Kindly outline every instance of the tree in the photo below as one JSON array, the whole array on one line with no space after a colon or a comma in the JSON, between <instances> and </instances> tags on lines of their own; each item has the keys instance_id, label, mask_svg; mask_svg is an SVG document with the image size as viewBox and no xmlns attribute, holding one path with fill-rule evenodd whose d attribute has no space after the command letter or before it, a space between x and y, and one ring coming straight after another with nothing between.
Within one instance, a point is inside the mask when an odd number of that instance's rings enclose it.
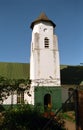
<instances>
[{"instance_id":1,"label":"tree","mask_svg":"<svg viewBox=\"0 0 83 130\"><path fill-rule=\"evenodd\" d=\"M8 90L9 86L8 85L9 83L7 82L9 82L7 78L0 76L0 105L2 103L4 99L6 99L9 95L9 91Z\"/></svg>"},{"instance_id":2,"label":"tree","mask_svg":"<svg viewBox=\"0 0 83 130\"><path fill-rule=\"evenodd\" d=\"M12 96L11 103L12 105L13 103L13 95L15 91L21 91L19 90L23 91L27 91L28 96L31 96L29 92L30 88L31 81L28 77L28 79L9 79L5 77L0 76L0 104L2 104L4 100L8 98L8 96L12 95L11 98Z\"/></svg>"}]
</instances>

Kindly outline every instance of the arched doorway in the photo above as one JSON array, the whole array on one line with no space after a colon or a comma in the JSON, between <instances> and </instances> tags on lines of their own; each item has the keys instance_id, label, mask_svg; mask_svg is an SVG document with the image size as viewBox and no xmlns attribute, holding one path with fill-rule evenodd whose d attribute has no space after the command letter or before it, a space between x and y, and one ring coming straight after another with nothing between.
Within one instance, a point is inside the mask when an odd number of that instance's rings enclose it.
<instances>
[{"instance_id":1,"label":"arched doorway","mask_svg":"<svg viewBox=\"0 0 83 130\"><path fill-rule=\"evenodd\" d=\"M46 94L44 97L44 109L45 111L50 110L51 110L52 106L52 102L51 95L50 94Z\"/></svg>"}]
</instances>

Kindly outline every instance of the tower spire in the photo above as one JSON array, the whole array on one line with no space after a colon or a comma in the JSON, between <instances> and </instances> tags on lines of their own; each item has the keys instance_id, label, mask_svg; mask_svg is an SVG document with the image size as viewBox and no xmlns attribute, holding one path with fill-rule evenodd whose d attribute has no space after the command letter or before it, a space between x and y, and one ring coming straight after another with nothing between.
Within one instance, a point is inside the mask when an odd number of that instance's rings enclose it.
<instances>
[{"instance_id":1,"label":"tower spire","mask_svg":"<svg viewBox=\"0 0 83 130\"><path fill-rule=\"evenodd\" d=\"M42 21L50 22L53 26L54 28L56 25L56 24L48 18L44 12L42 12L38 17L37 19L32 22L30 28L32 28L33 30L34 24L38 23Z\"/></svg>"}]
</instances>

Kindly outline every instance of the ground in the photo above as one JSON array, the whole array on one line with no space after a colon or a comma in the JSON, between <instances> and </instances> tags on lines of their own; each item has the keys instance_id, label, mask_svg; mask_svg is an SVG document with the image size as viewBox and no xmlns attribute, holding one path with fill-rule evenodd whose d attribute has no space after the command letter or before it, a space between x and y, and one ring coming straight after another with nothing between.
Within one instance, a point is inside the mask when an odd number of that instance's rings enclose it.
<instances>
[{"instance_id":1,"label":"ground","mask_svg":"<svg viewBox=\"0 0 83 130\"><path fill-rule=\"evenodd\" d=\"M65 120L65 126L66 130L76 130L75 123L71 121Z\"/></svg>"},{"instance_id":2,"label":"ground","mask_svg":"<svg viewBox=\"0 0 83 130\"><path fill-rule=\"evenodd\" d=\"M64 113L65 120L64 118L65 125L65 128L68 130L76 130L75 117L75 112L73 111L68 112Z\"/></svg>"}]
</instances>

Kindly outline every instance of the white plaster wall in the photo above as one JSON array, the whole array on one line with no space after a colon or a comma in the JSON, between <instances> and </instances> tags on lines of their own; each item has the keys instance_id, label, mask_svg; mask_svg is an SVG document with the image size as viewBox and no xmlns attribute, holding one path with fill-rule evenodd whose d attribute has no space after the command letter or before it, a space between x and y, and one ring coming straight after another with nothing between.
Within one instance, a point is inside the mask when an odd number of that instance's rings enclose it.
<instances>
[{"instance_id":1,"label":"white plaster wall","mask_svg":"<svg viewBox=\"0 0 83 130\"><path fill-rule=\"evenodd\" d=\"M34 104L34 86L53 86L57 87L55 86L60 86L60 66L59 57L58 42L57 37L58 36L54 35L54 29L51 23L45 22L41 22L36 24L35 23L32 33L31 50L30 65L30 79L32 80L31 91L32 95L30 101L31 104ZM49 40L49 48L45 48L44 45L44 40L46 36Z\"/></svg>"},{"instance_id":2,"label":"white plaster wall","mask_svg":"<svg viewBox=\"0 0 83 130\"><path fill-rule=\"evenodd\" d=\"M34 99L33 101L34 97L34 88L35 87L31 86L30 91L31 96L28 96L27 91L25 92L24 96L24 100L25 104L33 104L34 106Z\"/></svg>"},{"instance_id":3,"label":"white plaster wall","mask_svg":"<svg viewBox=\"0 0 83 130\"><path fill-rule=\"evenodd\" d=\"M11 94L8 98L3 101L3 104L11 104Z\"/></svg>"},{"instance_id":4,"label":"white plaster wall","mask_svg":"<svg viewBox=\"0 0 83 130\"><path fill-rule=\"evenodd\" d=\"M3 104L8 104L6 105L11 104L17 104L17 97L16 92L13 96L12 98L12 95L8 96L8 98L3 101ZM13 102L12 100L13 97Z\"/></svg>"},{"instance_id":5,"label":"white plaster wall","mask_svg":"<svg viewBox=\"0 0 83 130\"><path fill-rule=\"evenodd\" d=\"M34 88L33 86L30 90L30 92L31 96L28 96L27 91L25 91L24 96L24 103L27 104L33 104L34 106L34 100L32 100L34 97ZM12 100L12 95L11 95L6 99L3 101L3 105L5 105L14 104L12 105L17 104L17 96L16 92L13 96L13 103Z\"/></svg>"},{"instance_id":6,"label":"white plaster wall","mask_svg":"<svg viewBox=\"0 0 83 130\"><path fill-rule=\"evenodd\" d=\"M30 78L33 80L42 79L44 80L49 79L50 81L50 77L52 77L53 81L56 80L56 82L53 83L55 84L48 84L49 86L51 85L55 86L56 85L60 86L60 68L59 57L58 44L57 37L58 36L54 35L53 31L54 29L52 25L48 23L44 22L42 22L40 23L35 25L33 29L32 36L31 54L30 65ZM47 37L49 38L49 45L50 45L49 49L46 49L44 46L44 38ZM46 29L45 31L43 30Z\"/></svg>"},{"instance_id":7,"label":"white plaster wall","mask_svg":"<svg viewBox=\"0 0 83 130\"><path fill-rule=\"evenodd\" d=\"M35 50L36 49L35 46L37 41L35 41L35 35L37 33L39 34L39 41L38 41L38 44L39 44L39 49L44 49L44 39L45 37L49 37L50 41L51 44L50 44L50 49L52 49L53 48L53 26L50 23L49 24L45 22L42 22L35 25L32 32L32 43L33 43L33 50ZM46 29L46 30L45 29ZM44 30L45 30L45 31ZM32 51L32 50L31 51Z\"/></svg>"}]
</instances>

